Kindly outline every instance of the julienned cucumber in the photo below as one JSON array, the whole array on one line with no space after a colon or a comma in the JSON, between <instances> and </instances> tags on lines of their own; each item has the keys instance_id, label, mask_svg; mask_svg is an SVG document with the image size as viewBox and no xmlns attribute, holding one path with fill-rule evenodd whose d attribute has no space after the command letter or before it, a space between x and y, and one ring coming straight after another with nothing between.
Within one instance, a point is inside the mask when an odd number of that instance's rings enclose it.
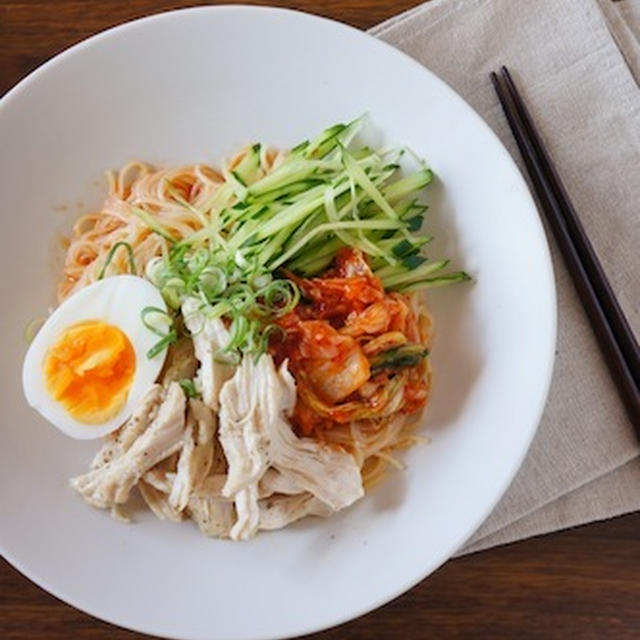
<instances>
[{"instance_id":1,"label":"julienned cucumber","mask_svg":"<svg viewBox=\"0 0 640 640\"><path fill-rule=\"evenodd\" d=\"M337 124L279 156L276 166L268 167L266 150L258 143L248 148L240 158L223 171L226 181L198 211L169 183L167 188L177 202L191 210L201 222L202 228L177 242L170 230L158 224L152 211L135 208L134 213L153 231L169 241L171 248L167 256L154 262L151 279L158 284L171 308L177 308L185 296L197 295L209 306L230 317L234 328L234 344L242 351L250 351L259 343L262 330L253 320L242 319L247 304L255 304L261 295L255 284L272 281L276 291L291 303L285 279L277 279L279 270L285 269L306 277L318 275L330 265L337 251L343 247L357 248L368 256L372 268L387 290L408 292L470 279L463 271L444 273L448 260L430 261L421 253L432 237L420 233L427 208L420 200L421 191L433 180L433 172L422 162L417 171L401 176L399 162L404 150L377 151L353 142L363 122L359 119L346 124ZM282 311L277 304L273 313Z\"/></svg>"}]
</instances>

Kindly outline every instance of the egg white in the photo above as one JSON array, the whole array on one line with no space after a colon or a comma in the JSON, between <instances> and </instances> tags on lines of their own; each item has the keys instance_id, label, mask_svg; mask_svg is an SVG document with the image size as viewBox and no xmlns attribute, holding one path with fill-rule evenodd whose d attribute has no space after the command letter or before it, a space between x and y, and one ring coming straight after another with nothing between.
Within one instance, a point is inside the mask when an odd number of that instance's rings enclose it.
<instances>
[{"instance_id":1,"label":"egg white","mask_svg":"<svg viewBox=\"0 0 640 640\"><path fill-rule=\"evenodd\" d=\"M24 394L29 404L51 423L67 435L77 439L95 439L114 431L126 421L147 390L157 379L166 357L166 349L150 360L145 354L160 338L143 325L140 312L149 305L166 311L166 305L158 289L142 278L130 275L107 277L82 289L63 302L52 314L38 332L30 346L24 360L22 378ZM71 325L88 320L101 321L117 327L127 336L134 350L136 360L134 376L124 407L112 418L101 424L86 424L76 420L47 391L43 367L47 352L57 341L61 333Z\"/></svg>"}]
</instances>

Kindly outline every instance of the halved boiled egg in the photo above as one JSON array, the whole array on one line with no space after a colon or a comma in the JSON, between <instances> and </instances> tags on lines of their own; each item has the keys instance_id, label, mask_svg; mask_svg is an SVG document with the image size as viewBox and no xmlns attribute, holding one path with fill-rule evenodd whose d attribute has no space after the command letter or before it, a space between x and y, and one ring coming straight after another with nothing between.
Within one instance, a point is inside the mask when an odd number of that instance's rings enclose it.
<instances>
[{"instance_id":1,"label":"halved boiled egg","mask_svg":"<svg viewBox=\"0 0 640 640\"><path fill-rule=\"evenodd\" d=\"M146 354L160 338L142 322L142 311L149 306L166 312L166 305L158 289L142 278L130 275L119 275L95 282L71 296L58 307L39 330L26 355L23 367L23 388L27 401L50 422L66 434L79 439L99 438L115 430L125 422L148 389L156 381L165 360L166 350L150 358Z\"/></svg>"}]
</instances>

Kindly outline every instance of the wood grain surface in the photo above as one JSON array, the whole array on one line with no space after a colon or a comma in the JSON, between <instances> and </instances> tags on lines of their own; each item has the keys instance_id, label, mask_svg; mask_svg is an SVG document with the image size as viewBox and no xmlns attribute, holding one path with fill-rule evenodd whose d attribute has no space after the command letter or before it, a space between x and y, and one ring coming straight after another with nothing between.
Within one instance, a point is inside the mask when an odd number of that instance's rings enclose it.
<instances>
[{"instance_id":1,"label":"wood grain surface","mask_svg":"<svg viewBox=\"0 0 640 640\"><path fill-rule=\"evenodd\" d=\"M408 593L371 614L331 630L310 636L314 640L414 639L429 638L513 638L640 639L640 512L629 516L506 546L449 562ZM22 0L0 0L0 94L7 90L41 63L83 38L130 19L178 7L212 3L157 0ZM0 560L0 638L8 640L134 640L145 636L122 630L92 618L59 601L25 579L7 563ZM267 1L253 2L300 9L336 19L360 28L367 28L418 3L414 0L305 0L295 2Z\"/></svg>"}]
</instances>

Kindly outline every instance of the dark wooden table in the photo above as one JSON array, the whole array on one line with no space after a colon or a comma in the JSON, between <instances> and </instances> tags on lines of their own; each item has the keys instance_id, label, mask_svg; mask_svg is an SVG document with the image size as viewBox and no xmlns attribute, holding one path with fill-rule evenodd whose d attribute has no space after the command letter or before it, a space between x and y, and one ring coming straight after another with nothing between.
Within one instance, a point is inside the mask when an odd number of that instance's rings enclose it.
<instances>
[{"instance_id":1,"label":"dark wooden table","mask_svg":"<svg viewBox=\"0 0 640 640\"><path fill-rule=\"evenodd\" d=\"M408 593L375 612L340 627L314 636L316 640L422 638L595 638L640 638L640 514L633 515L503 547L448 562L436 573ZM65 48L105 28L155 12L204 2L155 0L2 0L0 7L0 94L8 89L38 65ZM33 585L5 562L0 560L0 638L18 640L132 640L143 636L115 628L72 609ZM271 4L307 10L365 29L418 3L414 0L301 0L294 2L271 0L255 4Z\"/></svg>"}]
</instances>

